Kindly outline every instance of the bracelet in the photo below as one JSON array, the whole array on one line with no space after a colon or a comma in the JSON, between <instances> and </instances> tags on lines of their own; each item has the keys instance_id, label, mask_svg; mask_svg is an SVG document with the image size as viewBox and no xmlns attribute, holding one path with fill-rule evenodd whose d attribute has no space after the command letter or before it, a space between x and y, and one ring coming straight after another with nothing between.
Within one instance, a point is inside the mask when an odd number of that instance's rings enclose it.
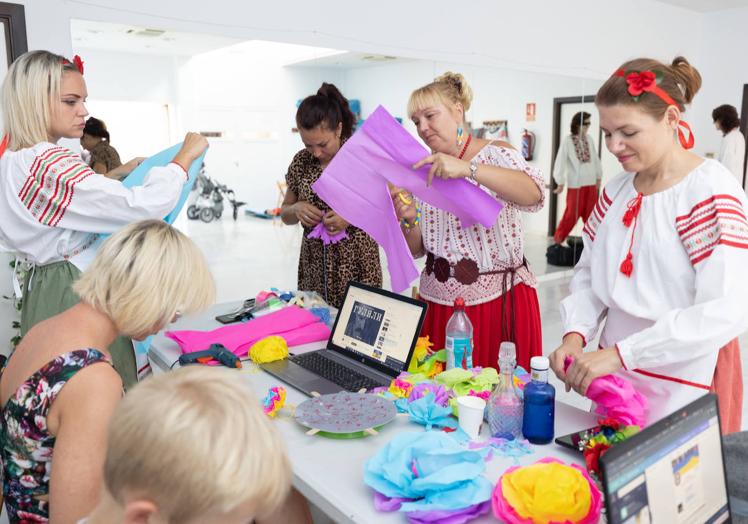
<instances>
[{"instance_id":1,"label":"bracelet","mask_svg":"<svg viewBox=\"0 0 748 524\"><path fill-rule=\"evenodd\" d=\"M420 206L416 206L416 215L415 219L412 224L408 223L404 218L400 220L401 227L407 232L408 232L414 228L420 223L421 219L421 211Z\"/></svg>"},{"instance_id":2,"label":"bracelet","mask_svg":"<svg viewBox=\"0 0 748 524\"><path fill-rule=\"evenodd\" d=\"M470 173L469 178L477 184L480 185L476 178L478 166L477 162L473 159L470 163Z\"/></svg>"},{"instance_id":3,"label":"bracelet","mask_svg":"<svg viewBox=\"0 0 748 524\"><path fill-rule=\"evenodd\" d=\"M188 170L180 163L175 160L172 160L171 162L179 167L184 171L186 179L187 178L189 178Z\"/></svg>"}]
</instances>

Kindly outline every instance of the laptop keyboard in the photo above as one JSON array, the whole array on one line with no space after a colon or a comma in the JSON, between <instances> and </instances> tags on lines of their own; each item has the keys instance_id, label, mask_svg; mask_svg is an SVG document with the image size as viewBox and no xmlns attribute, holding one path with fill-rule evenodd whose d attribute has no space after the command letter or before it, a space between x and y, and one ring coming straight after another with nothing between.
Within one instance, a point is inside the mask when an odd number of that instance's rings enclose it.
<instances>
[{"instance_id":1,"label":"laptop keyboard","mask_svg":"<svg viewBox=\"0 0 748 524\"><path fill-rule=\"evenodd\" d=\"M364 388L368 390L373 388L382 386L383 385L362 374L331 359L325 357L317 351L296 356L289 358L295 363L313 372L351 392L356 392Z\"/></svg>"}]
</instances>

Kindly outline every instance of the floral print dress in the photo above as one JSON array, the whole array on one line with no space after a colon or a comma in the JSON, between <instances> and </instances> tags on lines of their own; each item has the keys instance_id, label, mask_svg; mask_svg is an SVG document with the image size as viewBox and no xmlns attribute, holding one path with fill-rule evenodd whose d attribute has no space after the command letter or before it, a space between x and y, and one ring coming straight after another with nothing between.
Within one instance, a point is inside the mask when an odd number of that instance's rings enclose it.
<instances>
[{"instance_id":1,"label":"floral print dress","mask_svg":"<svg viewBox=\"0 0 748 524\"><path fill-rule=\"evenodd\" d=\"M48 495L55 438L47 429L47 416L54 401L65 384L81 369L99 362L111 362L105 355L94 349L83 349L62 354L42 367L21 384L2 409L2 427L0 431L0 449L4 474L3 492L10 522L47 522L49 517L48 502L36 498Z\"/></svg>"}]
</instances>

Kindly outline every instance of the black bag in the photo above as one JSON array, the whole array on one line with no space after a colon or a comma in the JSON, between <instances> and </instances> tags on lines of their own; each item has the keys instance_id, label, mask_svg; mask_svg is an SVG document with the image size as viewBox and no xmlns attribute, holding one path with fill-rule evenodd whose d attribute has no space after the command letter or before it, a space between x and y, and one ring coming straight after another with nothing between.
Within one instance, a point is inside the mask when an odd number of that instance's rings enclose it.
<instances>
[{"instance_id":1,"label":"black bag","mask_svg":"<svg viewBox=\"0 0 748 524\"><path fill-rule=\"evenodd\" d=\"M578 261L581 256L582 248L581 244L577 248L573 248L557 244L553 244L547 247L546 256L547 262L552 265L569 267L573 267Z\"/></svg>"}]
</instances>

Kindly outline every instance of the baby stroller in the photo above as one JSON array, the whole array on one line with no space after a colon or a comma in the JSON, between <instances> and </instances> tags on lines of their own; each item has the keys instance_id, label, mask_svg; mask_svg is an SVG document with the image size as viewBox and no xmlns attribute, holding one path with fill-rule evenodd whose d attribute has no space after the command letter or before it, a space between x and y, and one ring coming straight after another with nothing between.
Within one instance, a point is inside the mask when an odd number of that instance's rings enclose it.
<instances>
[{"instance_id":1,"label":"baby stroller","mask_svg":"<svg viewBox=\"0 0 748 524\"><path fill-rule=\"evenodd\" d=\"M236 222L238 215L238 209L247 203L236 200L234 191L230 189L225 185L218 183L206 175L204 167L200 172L193 188L195 195L187 209L187 215L189 219L195 220L199 218L204 222L208 223L214 219L220 219L224 209L223 199L226 198L232 207L233 218Z\"/></svg>"}]
</instances>

